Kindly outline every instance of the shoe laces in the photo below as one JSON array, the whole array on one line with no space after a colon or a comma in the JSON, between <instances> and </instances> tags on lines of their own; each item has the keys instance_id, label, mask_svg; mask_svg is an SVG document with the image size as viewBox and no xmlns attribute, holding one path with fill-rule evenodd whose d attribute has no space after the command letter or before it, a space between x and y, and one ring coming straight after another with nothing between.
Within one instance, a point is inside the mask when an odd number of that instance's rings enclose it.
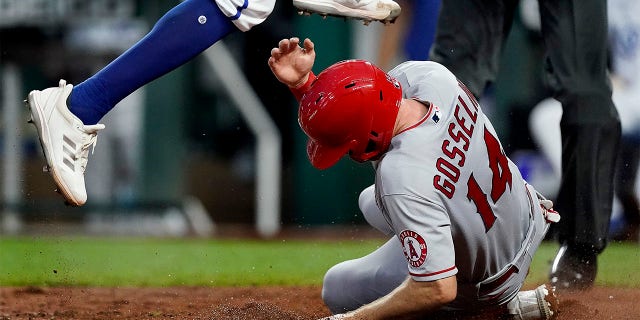
<instances>
[{"instance_id":1,"label":"shoe laces","mask_svg":"<svg viewBox=\"0 0 640 320\"><path fill-rule=\"evenodd\" d=\"M83 142L81 147L76 154L76 158L79 159L82 173L84 174L87 166L89 153L89 149L91 148L91 154L93 154L95 150L95 147L97 143L97 135L98 131L105 127L103 125L102 128L99 127L92 130L93 131L86 132L83 136Z\"/></svg>"}]
</instances>

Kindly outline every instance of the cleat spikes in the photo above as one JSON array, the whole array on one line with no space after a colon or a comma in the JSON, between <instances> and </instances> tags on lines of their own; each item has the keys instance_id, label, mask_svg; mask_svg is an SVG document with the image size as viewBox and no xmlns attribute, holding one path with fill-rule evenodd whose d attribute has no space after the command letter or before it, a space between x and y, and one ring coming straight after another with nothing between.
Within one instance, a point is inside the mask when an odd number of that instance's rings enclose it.
<instances>
[{"instance_id":1,"label":"cleat spikes","mask_svg":"<svg viewBox=\"0 0 640 320\"><path fill-rule=\"evenodd\" d=\"M344 16L340 15L326 13L311 11L303 9L298 9L297 14L304 16L311 16L315 14L319 15L323 20L326 20L328 16L340 18L345 22L351 19L362 21L365 26L370 25L372 21L377 21L385 25L389 25L395 23L397 16L390 19L385 19L381 20L369 18L353 17Z\"/></svg>"},{"instance_id":2,"label":"cleat spikes","mask_svg":"<svg viewBox=\"0 0 640 320\"><path fill-rule=\"evenodd\" d=\"M363 22L366 27L373 21L377 21L385 24L394 23L396 19L401 13L401 7L395 0L357 0L358 4L354 4L352 0L324 0L320 2L312 0L293 0L293 5L300 15L309 16L313 14L320 15L324 20L328 16L341 18L345 21L351 19L364 21Z\"/></svg>"},{"instance_id":3,"label":"cleat spikes","mask_svg":"<svg viewBox=\"0 0 640 320\"><path fill-rule=\"evenodd\" d=\"M44 165L42 169L44 173L45 172L50 172L50 169L48 165Z\"/></svg>"}]
</instances>

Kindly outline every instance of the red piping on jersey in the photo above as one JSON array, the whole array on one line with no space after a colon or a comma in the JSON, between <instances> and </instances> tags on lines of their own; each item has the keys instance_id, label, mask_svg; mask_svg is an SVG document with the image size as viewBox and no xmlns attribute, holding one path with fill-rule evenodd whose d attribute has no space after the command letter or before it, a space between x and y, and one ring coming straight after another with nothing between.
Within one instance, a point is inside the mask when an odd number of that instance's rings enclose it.
<instances>
[{"instance_id":1,"label":"red piping on jersey","mask_svg":"<svg viewBox=\"0 0 640 320\"><path fill-rule=\"evenodd\" d=\"M502 275L498 278L491 282L480 285L479 290L479 295L482 296L487 295L491 292L498 288L503 284L515 273L519 272L518 268L512 265L511 265L509 269ZM498 296L502 294L501 292Z\"/></svg>"},{"instance_id":2,"label":"red piping on jersey","mask_svg":"<svg viewBox=\"0 0 640 320\"><path fill-rule=\"evenodd\" d=\"M432 112L434 108L432 103L429 103L429 108L427 114L416 123L415 124L404 129L397 134L400 134L407 131L412 129L420 125L426 121L431 115ZM423 103L417 100L415 100L421 103Z\"/></svg>"},{"instance_id":3,"label":"red piping on jersey","mask_svg":"<svg viewBox=\"0 0 640 320\"><path fill-rule=\"evenodd\" d=\"M455 265L451 267L450 268L439 271L433 273L423 274L419 274L410 272L410 275L413 276L420 277L424 277L436 275L451 271L457 268L456 267Z\"/></svg>"},{"instance_id":4,"label":"red piping on jersey","mask_svg":"<svg viewBox=\"0 0 640 320\"><path fill-rule=\"evenodd\" d=\"M507 290L507 288L504 289L498 293L494 295L490 295L486 297L480 297L483 298L483 301L495 301L500 299L504 294Z\"/></svg>"}]
</instances>

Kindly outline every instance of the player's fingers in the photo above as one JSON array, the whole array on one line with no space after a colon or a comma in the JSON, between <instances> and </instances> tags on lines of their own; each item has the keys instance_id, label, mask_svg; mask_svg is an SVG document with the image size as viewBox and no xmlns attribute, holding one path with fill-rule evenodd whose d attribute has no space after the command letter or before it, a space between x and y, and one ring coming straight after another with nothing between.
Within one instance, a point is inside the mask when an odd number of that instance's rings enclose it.
<instances>
[{"instance_id":1,"label":"player's fingers","mask_svg":"<svg viewBox=\"0 0 640 320\"><path fill-rule=\"evenodd\" d=\"M289 47L290 41L289 39L281 39L278 44L278 48L279 48L281 52L287 52L289 51Z\"/></svg>"},{"instance_id":2,"label":"player's fingers","mask_svg":"<svg viewBox=\"0 0 640 320\"><path fill-rule=\"evenodd\" d=\"M293 52L299 48L299 44L300 40L296 37L293 37L288 39L284 39L279 42L279 47L281 51L282 54L287 54L285 53Z\"/></svg>"},{"instance_id":3,"label":"player's fingers","mask_svg":"<svg viewBox=\"0 0 640 320\"><path fill-rule=\"evenodd\" d=\"M271 57L276 58L274 59L279 59L281 55L281 51L280 48L272 48L271 51Z\"/></svg>"},{"instance_id":4,"label":"player's fingers","mask_svg":"<svg viewBox=\"0 0 640 320\"><path fill-rule=\"evenodd\" d=\"M306 38L303 43L304 47L307 52L310 52L314 50L314 43L308 38Z\"/></svg>"}]
</instances>

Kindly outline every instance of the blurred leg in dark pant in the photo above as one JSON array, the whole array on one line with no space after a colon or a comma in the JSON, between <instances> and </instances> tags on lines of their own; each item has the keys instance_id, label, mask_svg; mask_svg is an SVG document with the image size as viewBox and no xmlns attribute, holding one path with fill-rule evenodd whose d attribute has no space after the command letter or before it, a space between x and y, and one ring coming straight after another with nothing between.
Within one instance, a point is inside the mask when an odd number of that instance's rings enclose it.
<instances>
[{"instance_id":1,"label":"blurred leg in dark pant","mask_svg":"<svg viewBox=\"0 0 640 320\"><path fill-rule=\"evenodd\" d=\"M607 236L613 200L613 180L621 129L618 114L611 98L611 88L607 73L607 17L606 2L597 0L539 0L542 32L546 52L545 67L547 84L563 107L563 116L560 124L562 137L562 180L556 208L562 216L557 232L561 247L554 261L550 275L551 283L564 289L583 289L592 286L597 270L597 256L607 246ZM487 85L494 81L496 77L503 45L510 30L513 18L519 1L511 0L493 1L471 0L449 0L442 3L435 40L430 55L432 60L442 63L467 85L476 96L480 96Z\"/></svg>"}]
</instances>

